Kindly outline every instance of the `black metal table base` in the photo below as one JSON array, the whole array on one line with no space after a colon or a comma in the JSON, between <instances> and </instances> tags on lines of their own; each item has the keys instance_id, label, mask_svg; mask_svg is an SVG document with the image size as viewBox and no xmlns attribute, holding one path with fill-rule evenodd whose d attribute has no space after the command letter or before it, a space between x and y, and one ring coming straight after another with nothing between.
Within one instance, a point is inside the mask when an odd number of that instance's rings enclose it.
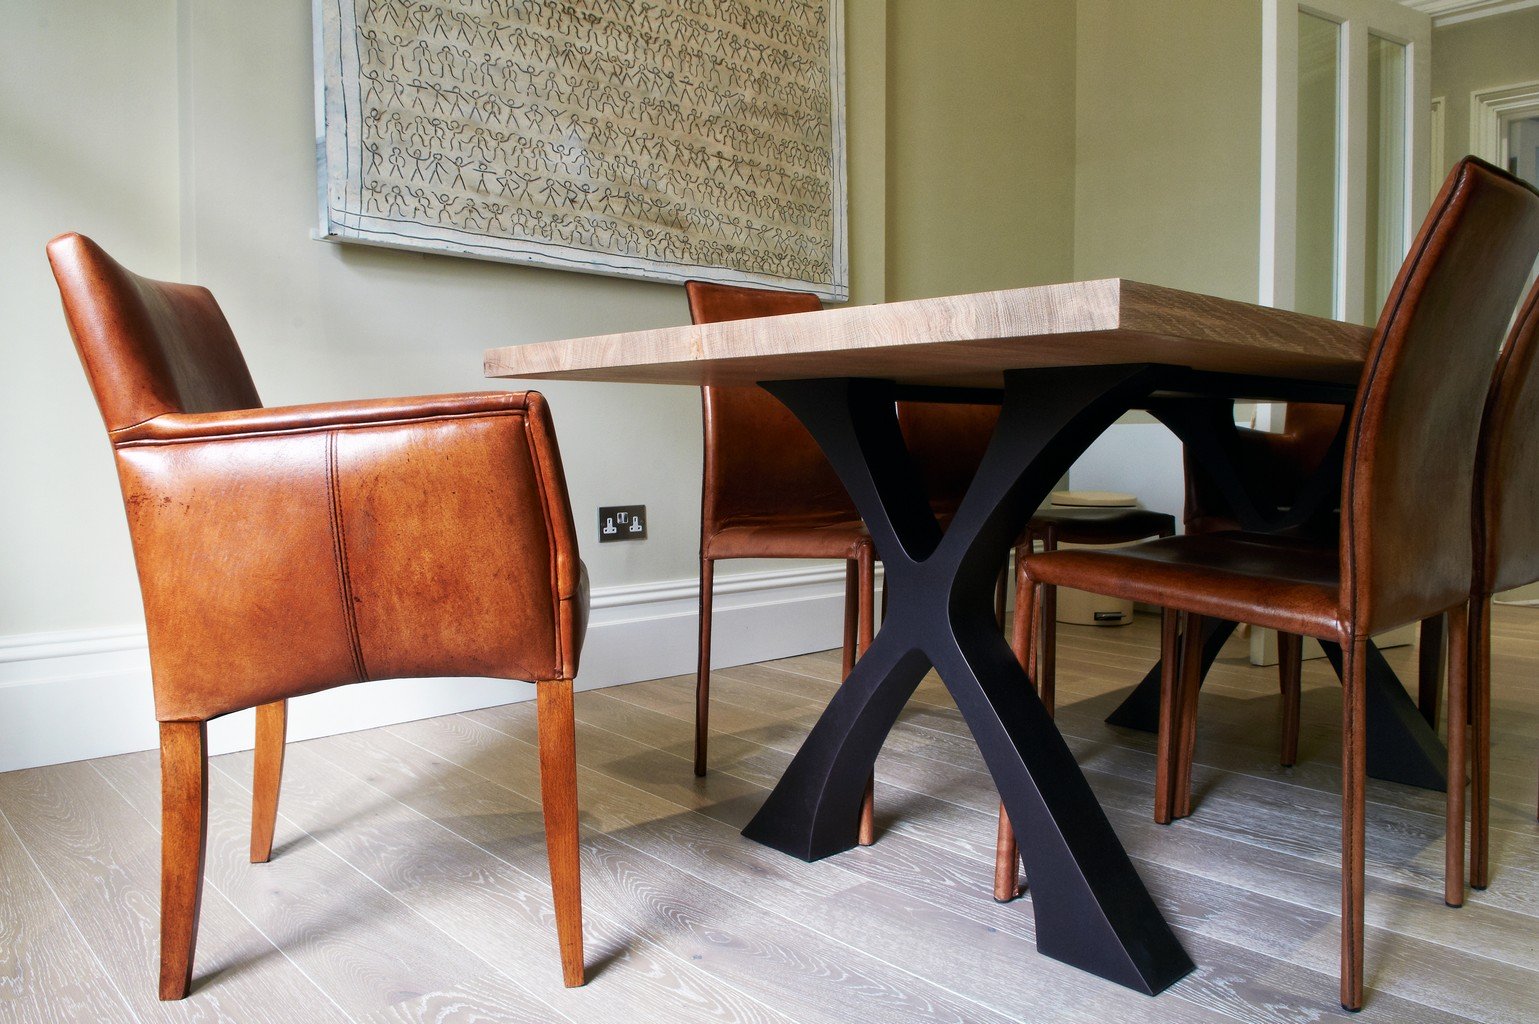
<instances>
[{"instance_id":1,"label":"black metal table base","mask_svg":"<svg viewBox=\"0 0 1539 1024\"><path fill-rule=\"evenodd\" d=\"M1370 740L1366 753L1368 776L1436 791L1446 791L1446 750L1433 727L1427 722L1377 647L1370 643L1366 681L1367 729ZM1157 731L1160 667L1157 663L1119 706L1105 720L1108 724L1149 732ZM1202 673L1204 677L1237 624L1208 618L1204 622ZM1343 667L1339 645L1322 641L1322 648L1339 676Z\"/></svg>"},{"instance_id":2,"label":"black metal table base","mask_svg":"<svg viewBox=\"0 0 1539 1024\"><path fill-rule=\"evenodd\" d=\"M1020 837L1021 851L1032 886L1038 951L1148 995L1160 992L1194 967L1151 899L1067 746L996 627L992 603L996 574L1020 528L1077 455L1117 417L1151 393L1159 374L1153 367L1109 366L1008 372L999 426L970 489L944 535L933 516L896 422L894 385L880 380L824 379L766 384L803 422L825 451L865 520L885 568L890 607L880 632L840 689L743 835L810 862L854 847L863 786L889 730L923 675L934 665L971 730Z\"/></svg>"}]
</instances>

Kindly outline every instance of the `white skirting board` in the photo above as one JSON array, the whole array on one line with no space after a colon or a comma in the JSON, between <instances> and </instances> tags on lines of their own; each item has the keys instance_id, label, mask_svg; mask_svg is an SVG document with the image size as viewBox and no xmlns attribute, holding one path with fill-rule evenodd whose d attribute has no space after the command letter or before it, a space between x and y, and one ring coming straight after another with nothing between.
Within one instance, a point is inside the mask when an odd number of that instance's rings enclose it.
<instances>
[{"instance_id":1,"label":"white skirting board","mask_svg":"<svg viewBox=\"0 0 1539 1024\"><path fill-rule=\"evenodd\" d=\"M0 637L0 772L153 748L158 745L144 629L123 628ZM845 568L840 564L716 576L712 664L723 667L788 657L841 645ZM582 690L694 672L696 655L698 581L684 580L596 589L576 687ZM295 741L531 699L535 689L530 683L476 678L374 681L297 698L290 702L289 737ZM210 747L215 754L251 747L254 713L245 710L210 723Z\"/></svg>"}]
</instances>

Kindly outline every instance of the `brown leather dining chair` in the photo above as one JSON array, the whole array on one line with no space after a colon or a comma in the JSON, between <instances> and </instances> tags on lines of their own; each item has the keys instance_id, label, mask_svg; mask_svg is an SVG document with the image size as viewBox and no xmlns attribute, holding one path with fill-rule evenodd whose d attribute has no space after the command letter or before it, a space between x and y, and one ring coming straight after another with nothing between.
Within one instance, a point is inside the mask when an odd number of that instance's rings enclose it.
<instances>
[{"instance_id":1,"label":"brown leather dining chair","mask_svg":"<svg viewBox=\"0 0 1539 1024\"><path fill-rule=\"evenodd\" d=\"M207 720L256 707L251 861L265 862L271 853L284 751L287 698L366 680L409 677L485 676L536 682L541 786L563 979L571 987L584 981L572 684L587 622L588 595L550 412L539 393L484 393L263 408L229 324L207 289L137 277L80 234L67 234L47 245L70 329L114 451L144 603L162 764L162 874L159 995L180 1000L190 989L203 879L208 813Z\"/></svg>"},{"instance_id":2,"label":"brown leather dining chair","mask_svg":"<svg viewBox=\"0 0 1539 1024\"><path fill-rule=\"evenodd\" d=\"M1539 581L1539 523L1534 510L1539 504L1539 368L1539 286L1536 282L1524 302L1501 353L1485 407L1475 486L1475 573L1470 610L1472 770L1469 878L1472 888L1485 889L1489 881L1490 727L1490 602L1495 593Z\"/></svg>"},{"instance_id":3,"label":"brown leather dining chair","mask_svg":"<svg viewBox=\"0 0 1539 1024\"><path fill-rule=\"evenodd\" d=\"M778 400L758 387L705 385L701 388L704 438L700 556L700 600L694 772L703 777L707 770L711 636L715 561L738 558L843 559L846 564L842 675L848 676L857 657L873 640L875 548L839 477L805 428ZM817 295L689 281L686 290L692 322L702 324L815 311L823 308ZM860 817L859 840L863 846L874 840L873 788L869 782Z\"/></svg>"},{"instance_id":4,"label":"brown leather dining chair","mask_svg":"<svg viewBox=\"0 0 1539 1024\"><path fill-rule=\"evenodd\" d=\"M1539 246L1539 191L1471 156L1455 166L1412 245L1378 322L1353 406L1345 451L1339 540L1327 546L1305 538L1232 532L1171 538L1109 551L1061 551L1027 557L1028 578L1158 604L1165 608L1167 639L1176 609L1183 613L1186 637L1199 637L1204 615L1240 621L1339 643L1343 652L1341 1005L1351 1010L1362 1006L1365 863L1366 644L1373 633L1446 613L1449 626L1449 740L1445 900L1455 906L1464 900L1464 800L1468 611L1472 589L1473 487L1482 411L1504 329ZM1172 670L1168 643L1161 698L1157 802L1174 808L1177 791L1189 791L1196 716L1198 644L1183 644L1178 671ZM1428 494L1438 495L1437 512L1429 515Z\"/></svg>"}]
</instances>

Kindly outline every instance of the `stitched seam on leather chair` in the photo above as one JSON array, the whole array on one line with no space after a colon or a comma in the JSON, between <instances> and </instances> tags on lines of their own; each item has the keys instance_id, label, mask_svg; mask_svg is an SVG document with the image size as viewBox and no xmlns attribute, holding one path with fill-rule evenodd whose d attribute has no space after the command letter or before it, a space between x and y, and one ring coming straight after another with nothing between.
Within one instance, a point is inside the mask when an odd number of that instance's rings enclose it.
<instances>
[{"instance_id":1,"label":"stitched seam on leather chair","mask_svg":"<svg viewBox=\"0 0 1539 1024\"><path fill-rule=\"evenodd\" d=\"M552 605L554 623L552 663L565 675L571 674L562 649L563 625L563 606L573 595L561 595L558 558L556 551L556 535L553 524L554 517L550 505L547 473L533 427L533 415L525 415L523 424L524 432L538 484L537 490L540 502L543 521L550 541L546 548L550 551L549 569L550 592L554 599ZM569 616L572 610L567 607L566 611Z\"/></svg>"},{"instance_id":2,"label":"stitched seam on leather chair","mask_svg":"<svg viewBox=\"0 0 1539 1024\"><path fill-rule=\"evenodd\" d=\"M390 419L337 422L289 428L222 433L218 432L161 438L140 438L114 441L115 447L120 448L158 446L194 442L201 443L228 440L240 440L273 436L283 436L351 429L404 425L454 419L465 419L486 416L510 416L523 415L524 409L510 408L505 410L491 410L451 413L438 413L415 417ZM115 435L158 419L163 413L140 422L111 432Z\"/></svg>"},{"instance_id":3,"label":"stitched seam on leather chair","mask_svg":"<svg viewBox=\"0 0 1539 1024\"><path fill-rule=\"evenodd\" d=\"M327 485L330 508L335 561L339 579L339 589L354 667L360 682L368 678L361 648L347 557L346 543L337 466L337 447L338 431L332 430L327 432L326 455Z\"/></svg>"},{"instance_id":4,"label":"stitched seam on leather chair","mask_svg":"<svg viewBox=\"0 0 1539 1024\"><path fill-rule=\"evenodd\" d=\"M1365 372L1352 423L1353 432L1351 457L1347 462L1348 474L1343 487L1343 562L1341 603L1347 613L1343 618L1348 624L1357 622L1358 597L1364 566L1359 566L1356 539L1357 526L1356 503L1352 498L1356 491L1363 440L1364 419L1368 404L1375 391L1374 387L1389 335L1400 316L1400 310L1421 270L1427 251L1438 236L1445 214L1460 200L1471 167L1467 162L1461 165L1459 177L1451 187L1431 223L1437 226L1426 232L1409 273L1403 273L1401 286L1394 299L1394 309L1381 319L1387 330L1382 337L1376 336L1372 364ZM1343 630L1344 642L1349 635Z\"/></svg>"}]
</instances>

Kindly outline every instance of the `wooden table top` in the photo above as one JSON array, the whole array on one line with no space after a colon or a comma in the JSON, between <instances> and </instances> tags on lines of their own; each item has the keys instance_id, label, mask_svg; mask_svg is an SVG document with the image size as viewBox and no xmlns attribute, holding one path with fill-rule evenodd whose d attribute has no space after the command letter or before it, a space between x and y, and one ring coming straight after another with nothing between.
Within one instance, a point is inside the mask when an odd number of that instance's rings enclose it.
<instances>
[{"instance_id":1,"label":"wooden table top","mask_svg":"<svg viewBox=\"0 0 1539 1024\"><path fill-rule=\"evenodd\" d=\"M487 377L682 384L750 384L765 380L847 376L885 378L908 384L999 388L1006 369L1093 364L1164 363L1200 370L1356 385L1372 334L1370 328L1117 278L825 310L818 312L492 348L484 353Z\"/></svg>"}]
</instances>

